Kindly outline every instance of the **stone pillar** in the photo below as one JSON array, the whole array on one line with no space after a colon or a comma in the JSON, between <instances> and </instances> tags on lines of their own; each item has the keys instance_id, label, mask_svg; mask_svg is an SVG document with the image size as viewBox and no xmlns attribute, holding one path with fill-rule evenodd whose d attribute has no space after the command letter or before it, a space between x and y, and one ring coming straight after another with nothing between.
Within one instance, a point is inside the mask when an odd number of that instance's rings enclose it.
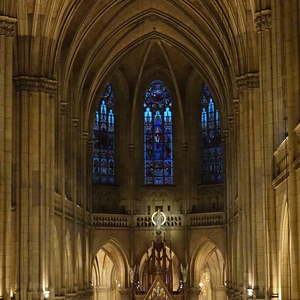
<instances>
[{"instance_id":1,"label":"stone pillar","mask_svg":"<svg viewBox=\"0 0 300 300\"><path fill-rule=\"evenodd\" d=\"M13 114L13 66L13 41L15 34L15 27L16 19L5 16L0 16L0 64L1 68L0 77L0 160L1 164L0 175L0 298L8 299L10 291L13 289L11 274L14 263L12 256L15 251L12 246L11 237L11 221L12 223L11 213L13 201L12 190L13 185L12 170L13 161L12 160L13 150L14 152L13 138L15 123L15 117Z\"/></svg>"},{"instance_id":2,"label":"stone pillar","mask_svg":"<svg viewBox=\"0 0 300 300\"><path fill-rule=\"evenodd\" d=\"M50 260L50 253L52 244L50 240L50 229L52 224L50 208L54 200L54 137L55 127L54 123L55 107L55 101L57 90L57 85L56 81L46 78L29 76L20 76L15 78L15 82L17 93L17 99L20 110L20 178L19 203L17 203L18 223L18 228L22 228L19 233L19 277L17 298L26 299L44 299L44 292L50 289L49 277L51 261Z\"/></svg>"},{"instance_id":3,"label":"stone pillar","mask_svg":"<svg viewBox=\"0 0 300 300\"><path fill-rule=\"evenodd\" d=\"M84 211L84 217L85 221L83 225L83 232L85 233L82 237L82 246L83 254L82 252L83 266L83 271L82 278L83 282L81 283L84 285L79 288L84 289L89 288L89 276L90 272L89 268L89 254L86 246L88 242L89 245L89 226L86 224L89 224L89 220L90 216L88 212L88 188L91 183L91 177L88 175L91 174L91 156L89 156L89 132L83 131L81 137L81 154L82 152L81 166L80 183L81 201Z\"/></svg>"},{"instance_id":4,"label":"stone pillar","mask_svg":"<svg viewBox=\"0 0 300 300\"><path fill-rule=\"evenodd\" d=\"M56 180L58 180L57 184L60 201L60 206L62 213L62 223L61 230L57 230L58 238L60 243L65 243L66 227L66 200L65 202L66 196L66 155L67 157L65 142L66 144L66 128L67 122L68 102L60 102L59 107L59 113L60 113L57 126L59 126L59 133L56 139L56 146L58 150L58 166L59 172L57 173L58 177ZM63 250L62 252L60 276L61 276L61 281L59 286L55 286L55 293L61 295L66 294L66 276L63 276L67 270L67 263L64 257L65 254ZM55 276L54 272L52 276Z\"/></svg>"},{"instance_id":5,"label":"stone pillar","mask_svg":"<svg viewBox=\"0 0 300 300\"><path fill-rule=\"evenodd\" d=\"M242 291L249 287L254 288L258 291L258 295L265 294L265 272L265 250L266 246L265 241L265 225L264 220L265 216L264 195L265 182L264 175L263 137L264 133L262 129L263 119L263 113L259 87L260 80L258 72L251 72L243 75L238 78L237 83L239 90L240 107L239 138L239 200L239 217L238 235L240 247L237 248L241 256L238 262L238 282L235 288Z\"/></svg>"},{"instance_id":6,"label":"stone pillar","mask_svg":"<svg viewBox=\"0 0 300 300\"><path fill-rule=\"evenodd\" d=\"M284 135L282 128L283 118L281 104L282 100L280 96L272 86L280 86L280 76L275 76L276 69L272 55L278 51L277 46L278 42L273 40L272 21L275 17L271 9L260 7L255 14L255 19L258 41L259 60L260 72L260 94L261 96L263 139L261 143L263 146L262 151L264 167L264 196L260 201L263 199L265 211L266 247L266 259L268 268L265 276L266 284L271 293L278 292L278 278L277 237L275 219L276 221L276 209L275 198L272 184L273 176L273 161L274 143L281 142ZM264 297L261 289L257 291L257 297ZM260 273L261 269L256 271ZM269 272L270 278L267 277Z\"/></svg>"},{"instance_id":7,"label":"stone pillar","mask_svg":"<svg viewBox=\"0 0 300 300\"><path fill-rule=\"evenodd\" d=\"M294 130L299 121L300 116L299 109L300 111L299 98L300 94L299 89L299 85L300 73L299 68L300 52L299 26L293 26L293 24L299 24L299 2L296 0L291 1L285 1L281 3L281 7L282 12L285 17L282 23L283 27L283 40L285 60L285 74L286 84L285 89L287 113L287 120L288 142L287 147L288 153L287 157L288 165L288 176L286 185L287 193L287 202L289 218L290 239L290 271L291 277L289 290L291 294L289 299L295 300L300 298L300 240L299 236L300 232L300 207L298 198L299 188L297 184L297 176L295 166L295 160L297 157L297 138Z\"/></svg>"}]
</instances>

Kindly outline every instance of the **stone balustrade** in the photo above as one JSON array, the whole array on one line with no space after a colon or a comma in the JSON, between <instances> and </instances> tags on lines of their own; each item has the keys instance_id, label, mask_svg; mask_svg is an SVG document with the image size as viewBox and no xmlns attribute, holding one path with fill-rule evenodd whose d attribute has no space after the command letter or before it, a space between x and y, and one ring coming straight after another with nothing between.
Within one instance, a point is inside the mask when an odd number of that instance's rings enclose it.
<instances>
[{"instance_id":1,"label":"stone balustrade","mask_svg":"<svg viewBox=\"0 0 300 300\"><path fill-rule=\"evenodd\" d=\"M123 228L129 227L130 223L130 217L129 215L111 214L93 214L92 217L92 225L96 227L109 227L120 228L125 227Z\"/></svg>"},{"instance_id":2,"label":"stone balustrade","mask_svg":"<svg viewBox=\"0 0 300 300\"><path fill-rule=\"evenodd\" d=\"M155 227L151 220L151 215L136 215L132 216L128 215L112 214L92 214L92 225L95 227L125 228L129 227L144 228L150 228ZM164 227L176 227L180 228L186 225L191 227L202 226L220 226L224 225L224 212L215 212L211 213L201 213L184 215L182 214L175 214L167 215L167 219Z\"/></svg>"},{"instance_id":3,"label":"stone balustrade","mask_svg":"<svg viewBox=\"0 0 300 300\"><path fill-rule=\"evenodd\" d=\"M137 215L135 216L134 217L134 223L135 227L154 227L154 225L151 220L151 216L149 215ZM183 223L184 219L184 215L178 214L175 215L167 215L167 219L165 225L163 226L170 227L180 227L184 225Z\"/></svg>"},{"instance_id":4,"label":"stone balustrade","mask_svg":"<svg viewBox=\"0 0 300 300\"><path fill-rule=\"evenodd\" d=\"M211 213L203 213L193 214L189 215L190 219L190 223L189 221L190 226L194 227L195 226L217 226L224 225L225 218L224 213L225 212L213 212Z\"/></svg>"}]
</instances>

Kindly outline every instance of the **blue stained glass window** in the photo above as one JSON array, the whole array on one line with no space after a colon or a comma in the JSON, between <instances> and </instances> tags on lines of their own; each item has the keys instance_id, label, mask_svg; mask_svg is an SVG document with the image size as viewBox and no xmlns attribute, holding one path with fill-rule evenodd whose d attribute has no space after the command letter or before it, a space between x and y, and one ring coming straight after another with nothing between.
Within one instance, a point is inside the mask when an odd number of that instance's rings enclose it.
<instances>
[{"instance_id":1,"label":"blue stained glass window","mask_svg":"<svg viewBox=\"0 0 300 300\"><path fill-rule=\"evenodd\" d=\"M112 87L109 83L105 89L104 93L101 97L96 109L94 122L93 127L93 182L97 184L115 184L115 126L114 95Z\"/></svg>"},{"instance_id":2,"label":"blue stained glass window","mask_svg":"<svg viewBox=\"0 0 300 300\"><path fill-rule=\"evenodd\" d=\"M208 86L204 85L202 90L201 103L201 125L202 147L202 155L201 178L203 184L222 183L224 180L224 167L223 158L224 154L221 136L220 115L215 103L211 92Z\"/></svg>"},{"instance_id":3,"label":"blue stained glass window","mask_svg":"<svg viewBox=\"0 0 300 300\"><path fill-rule=\"evenodd\" d=\"M173 167L174 163L173 158L173 134L172 121L173 115L171 95L164 82L158 80L153 80L150 84L145 94L144 105L144 180L145 184L161 185L166 184L173 184Z\"/></svg>"}]
</instances>

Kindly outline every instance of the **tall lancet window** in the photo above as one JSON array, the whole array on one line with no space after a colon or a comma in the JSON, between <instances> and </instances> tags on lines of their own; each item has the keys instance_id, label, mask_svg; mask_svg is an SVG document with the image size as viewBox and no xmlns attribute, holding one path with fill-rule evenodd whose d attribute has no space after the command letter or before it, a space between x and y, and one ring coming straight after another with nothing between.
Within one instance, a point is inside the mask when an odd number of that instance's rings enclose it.
<instances>
[{"instance_id":1,"label":"tall lancet window","mask_svg":"<svg viewBox=\"0 0 300 300\"><path fill-rule=\"evenodd\" d=\"M202 89L201 102L201 122L202 152L201 163L202 161L201 172L201 180L203 184L222 183L224 179L223 144L222 146L221 134L220 115L214 100L211 92L208 86L204 85Z\"/></svg>"},{"instance_id":2,"label":"tall lancet window","mask_svg":"<svg viewBox=\"0 0 300 300\"><path fill-rule=\"evenodd\" d=\"M93 182L97 184L115 184L115 127L116 126L115 121L114 93L111 84L108 84L105 89L96 108L95 117L93 125Z\"/></svg>"},{"instance_id":3,"label":"tall lancet window","mask_svg":"<svg viewBox=\"0 0 300 300\"><path fill-rule=\"evenodd\" d=\"M172 124L173 114L172 101L170 93L164 82L157 80L153 80L150 84L145 94L144 105L144 180L145 184L161 185L166 184L173 184L174 181L173 176L174 169L173 152L173 131Z\"/></svg>"}]
</instances>

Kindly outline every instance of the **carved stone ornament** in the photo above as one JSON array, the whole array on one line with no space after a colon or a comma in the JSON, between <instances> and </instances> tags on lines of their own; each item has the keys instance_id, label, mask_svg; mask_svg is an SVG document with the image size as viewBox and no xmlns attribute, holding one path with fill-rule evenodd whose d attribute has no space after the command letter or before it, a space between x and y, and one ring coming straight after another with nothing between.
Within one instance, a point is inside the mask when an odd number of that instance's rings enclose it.
<instances>
[{"instance_id":1,"label":"carved stone ornament","mask_svg":"<svg viewBox=\"0 0 300 300\"><path fill-rule=\"evenodd\" d=\"M14 18L13 18L6 16L0 16L0 35L4 35L10 37L14 37L16 33L15 24L17 20Z\"/></svg>"},{"instance_id":2,"label":"carved stone ornament","mask_svg":"<svg viewBox=\"0 0 300 300\"><path fill-rule=\"evenodd\" d=\"M167 218L165 214L159 209L157 210L159 211L154 212L151 218L153 224L156 226L156 230L159 231L160 231L162 225L163 226L166 222Z\"/></svg>"},{"instance_id":3,"label":"carved stone ornament","mask_svg":"<svg viewBox=\"0 0 300 300\"><path fill-rule=\"evenodd\" d=\"M256 13L255 16L255 23L257 31L260 32L271 29L272 25L272 16L270 8Z\"/></svg>"},{"instance_id":4,"label":"carved stone ornament","mask_svg":"<svg viewBox=\"0 0 300 300\"><path fill-rule=\"evenodd\" d=\"M259 88L259 73L255 72L250 72L252 73L247 73L237 77L237 87L241 90L251 88Z\"/></svg>"},{"instance_id":5,"label":"carved stone ornament","mask_svg":"<svg viewBox=\"0 0 300 300\"><path fill-rule=\"evenodd\" d=\"M57 81L55 80L50 79L42 77L26 76L21 75L23 76L18 76L14 78L16 85L17 90L24 90L34 92L42 92L55 95L57 91Z\"/></svg>"}]
</instances>

